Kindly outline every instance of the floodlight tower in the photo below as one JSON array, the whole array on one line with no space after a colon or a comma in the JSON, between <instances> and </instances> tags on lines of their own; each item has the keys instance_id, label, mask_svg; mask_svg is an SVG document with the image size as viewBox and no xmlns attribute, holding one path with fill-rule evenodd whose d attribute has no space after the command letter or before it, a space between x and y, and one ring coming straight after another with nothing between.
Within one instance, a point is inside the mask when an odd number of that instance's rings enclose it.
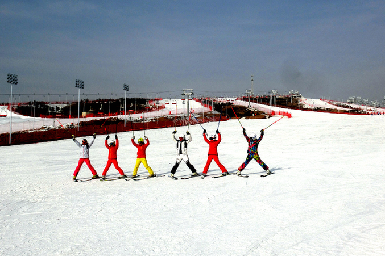
<instances>
[{"instance_id":1,"label":"floodlight tower","mask_svg":"<svg viewBox=\"0 0 385 256\"><path fill-rule=\"evenodd\" d=\"M125 84L123 84L123 89L125 92L125 102L124 106L125 110L124 116L125 114L124 127L126 127L126 105L127 91L129 91L129 85Z\"/></svg>"},{"instance_id":2,"label":"floodlight tower","mask_svg":"<svg viewBox=\"0 0 385 256\"><path fill-rule=\"evenodd\" d=\"M9 144L11 145L12 126L12 86L18 84L18 75L14 74L7 73L7 83L10 83L11 85L10 103L10 131Z\"/></svg>"},{"instance_id":3,"label":"floodlight tower","mask_svg":"<svg viewBox=\"0 0 385 256\"><path fill-rule=\"evenodd\" d=\"M76 86L74 86L78 88L78 130L79 132L80 118L80 89L84 89L84 81L77 79L76 80Z\"/></svg>"}]
</instances>

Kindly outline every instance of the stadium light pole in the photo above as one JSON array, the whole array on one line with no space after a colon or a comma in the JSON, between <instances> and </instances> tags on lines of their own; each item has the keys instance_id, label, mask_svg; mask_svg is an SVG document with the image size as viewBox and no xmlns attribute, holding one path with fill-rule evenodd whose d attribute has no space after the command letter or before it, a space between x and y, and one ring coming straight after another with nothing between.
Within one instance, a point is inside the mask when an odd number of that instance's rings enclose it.
<instances>
[{"instance_id":1,"label":"stadium light pole","mask_svg":"<svg viewBox=\"0 0 385 256\"><path fill-rule=\"evenodd\" d=\"M129 91L129 85L125 84L123 84L123 89L125 92L125 102L124 107L125 109L124 116L125 114L124 127L126 127L126 103L127 95L127 91Z\"/></svg>"},{"instance_id":2,"label":"stadium light pole","mask_svg":"<svg viewBox=\"0 0 385 256\"><path fill-rule=\"evenodd\" d=\"M77 79L76 80L76 86L74 86L78 88L78 130L79 132L80 118L80 89L84 89L84 81Z\"/></svg>"},{"instance_id":3,"label":"stadium light pole","mask_svg":"<svg viewBox=\"0 0 385 256\"><path fill-rule=\"evenodd\" d=\"M18 84L18 75L14 74L7 73L7 83L10 83L11 85L10 103L10 132L9 143L11 146L12 126L12 88L13 90L12 86Z\"/></svg>"}]
</instances>

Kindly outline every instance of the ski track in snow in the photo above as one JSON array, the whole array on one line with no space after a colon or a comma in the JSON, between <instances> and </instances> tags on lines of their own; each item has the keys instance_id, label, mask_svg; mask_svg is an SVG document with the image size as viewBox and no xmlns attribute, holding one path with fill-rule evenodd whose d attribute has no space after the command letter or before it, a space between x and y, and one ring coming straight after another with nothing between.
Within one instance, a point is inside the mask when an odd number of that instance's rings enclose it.
<instances>
[{"instance_id":1,"label":"ski track in snow","mask_svg":"<svg viewBox=\"0 0 385 256\"><path fill-rule=\"evenodd\" d=\"M66 140L0 148L1 162L0 255L362 255L385 255L385 169L383 164L385 139L385 118L381 116L353 116L293 111L293 119L285 118L267 129L259 147L261 159L276 173L266 178L258 177L264 170L255 162L251 162L243 173L251 175L247 180L233 175L217 179L203 179L173 180L167 177L175 161L175 149L171 128L146 130L151 143L147 151L148 163L156 173L167 176L141 181L118 180L109 182L93 181L72 183L72 174L78 162L78 148L72 140ZM223 141L218 148L220 160L231 173L245 160L247 144L237 119L219 123ZM188 148L191 162L200 173L207 159L208 146L203 140L201 127L193 124L190 128L193 139ZM126 174L131 174L135 163L136 149L130 142L132 132L118 134L120 142L118 157L119 164ZM100 176L105 166L108 152L104 145L105 136L98 136L90 151L91 162ZM257 132L280 117L264 120L239 120L248 132ZM177 177L190 174L187 166L182 162L176 173ZM209 134L215 133L218 123L203 124ZM84 164L78 178L88 178L92 174ZM219 168L212 162L208 174L220 174ZM112 165L107 175L114 177L119 174ZM185 133L188 127L179 127L177 135ZM147 175L147 171L141 166L138 174ZM135 132L136 139L144 132Z\"/></svg>"}]
</instances>

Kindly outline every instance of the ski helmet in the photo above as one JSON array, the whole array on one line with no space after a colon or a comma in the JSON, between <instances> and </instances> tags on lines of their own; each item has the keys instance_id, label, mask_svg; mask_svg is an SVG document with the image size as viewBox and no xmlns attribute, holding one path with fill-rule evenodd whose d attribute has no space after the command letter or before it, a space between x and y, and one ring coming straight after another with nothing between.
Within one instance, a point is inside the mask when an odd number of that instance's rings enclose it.
<instances>
[{"instance_id":1,"label":"ski helmet","mask_svg":"<svg viewBox=\"0 0 385 256\"><path fill-rule=\"evenodd\" d=\"M216 139L216 135L211 135L209 138L209 140L215 140Z\"/></svg>"},{"instance_id":2,"label":"ski helmet","mask_svg":"<svg viewBox=\"0 0 385 256\"><path fill-rule=\"evenodd\" d=\"M254 140L258 139L257 138L257 135L255 133L251 133L249 137Z\"/></svg>"},{"instance_id":3,"label":"ski helmet","mask_svg":"<svg viewBox=\"0 0 385 256\"><path fill-rule=\"evenodd\" d=\"M84 140L83 138L82 143L84 145L88 144L88 142L85 138Z\"/></svg>"},{"instance_id":4,"label":"ski helmet","mask_svg":"<svg viewBox=\"0 0 385 256\"><path fill-rule=\"evenodd\" d=\"M143 143L144 141L144 139L143 138L139 138L138 141L138 143Z\"/></svg>"},{"instance_id":5,"label":"ski helmet","mask_svg":"<svg viewBox=\"0 0 385 256\"><path fill-rule=\"evenodd\" d=\"M185 140L184 139L184 136L180 136L179 139L181 141Z\"/></svg>"},{"instance_id":6,"label":"ski helmet","mask_svg":"<svg viewBox=\"0 0 385 256\"><path fill-rule=\"evenodd\" d=\"M111 146L115 146L115 141L112 141L108 144Z\"/></svg>"}]
</instances>

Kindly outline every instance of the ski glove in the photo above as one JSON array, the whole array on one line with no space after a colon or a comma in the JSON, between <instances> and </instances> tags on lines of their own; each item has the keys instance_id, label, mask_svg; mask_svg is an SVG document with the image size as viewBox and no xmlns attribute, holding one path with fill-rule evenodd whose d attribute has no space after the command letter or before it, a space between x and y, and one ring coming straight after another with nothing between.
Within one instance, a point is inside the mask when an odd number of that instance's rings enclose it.
<instances>
[{"instance_id":1,"label":"ski glove","mask_svg":"<svg viewBox=\"0 0 385 256\"><path fill-rule=\"evenodd\" d=\"M203 134L205 134L206 133L206 129L204 129Z\"/></svg>"},{"instance_id":2,"label":"ski glove","mask_svg":"<svg viewBox=\"0 0 385 256\"><path fill-rule=\"evenodd\" d=\"M216 132L218 135L219 132L217 128Z\"/></svg>"},{"instance_id":3,"label":"ski glove","mask_svg":"<svg viewBox=\"0 0 385 256\"><path fill-rule=\"evenodd\" d=\"M96 133L94 133L93 136L94 139L96 139Z\"/></svg>"},{"instance_id":4,"label":"ski glove","mask_svg":"<svg viewBox=\"0 0 385 256\"><path fill-rule=\"evenodd\" d=\"M260 131L262 136L263 134L264 136L264 129L263 129Z\"/></svg>"},{"instance_id":5,"label":"ski glove","mask_svg":"<svg viewBox=\"0 0 385 256\"><path fill-rule=\"evenodd\" d=\"M115 134L115 138L117 141L118 137L117 134Z\"/></svg>"},{"instance_id":6,"label":"ski glove","mask_svg":"<svg viewBox=\"0 0 385 256\"><path fill-rule=\"evenodd\" d=\"M176 134L177 131L176 130L171 133Z\"/></svg>"},{"instance_id":7,"label":"ski glove","mask_svg":"<svg viewBox=\"0 0 385 256\"><path fill-rule=\"evenodd\" d=\"M106 137L106 139L107 141L110 137L108 134Z\"/></svg>"},{"instance_id":8,"label":"ski glove","mask_svg":"<svg viewBox=\"0 0 385 256\"><path fill-rule=\"evenodd\" d=\"M188 135L190 135L190 132L188 131L185 133Z\"/></svg>"}]
</instances>

